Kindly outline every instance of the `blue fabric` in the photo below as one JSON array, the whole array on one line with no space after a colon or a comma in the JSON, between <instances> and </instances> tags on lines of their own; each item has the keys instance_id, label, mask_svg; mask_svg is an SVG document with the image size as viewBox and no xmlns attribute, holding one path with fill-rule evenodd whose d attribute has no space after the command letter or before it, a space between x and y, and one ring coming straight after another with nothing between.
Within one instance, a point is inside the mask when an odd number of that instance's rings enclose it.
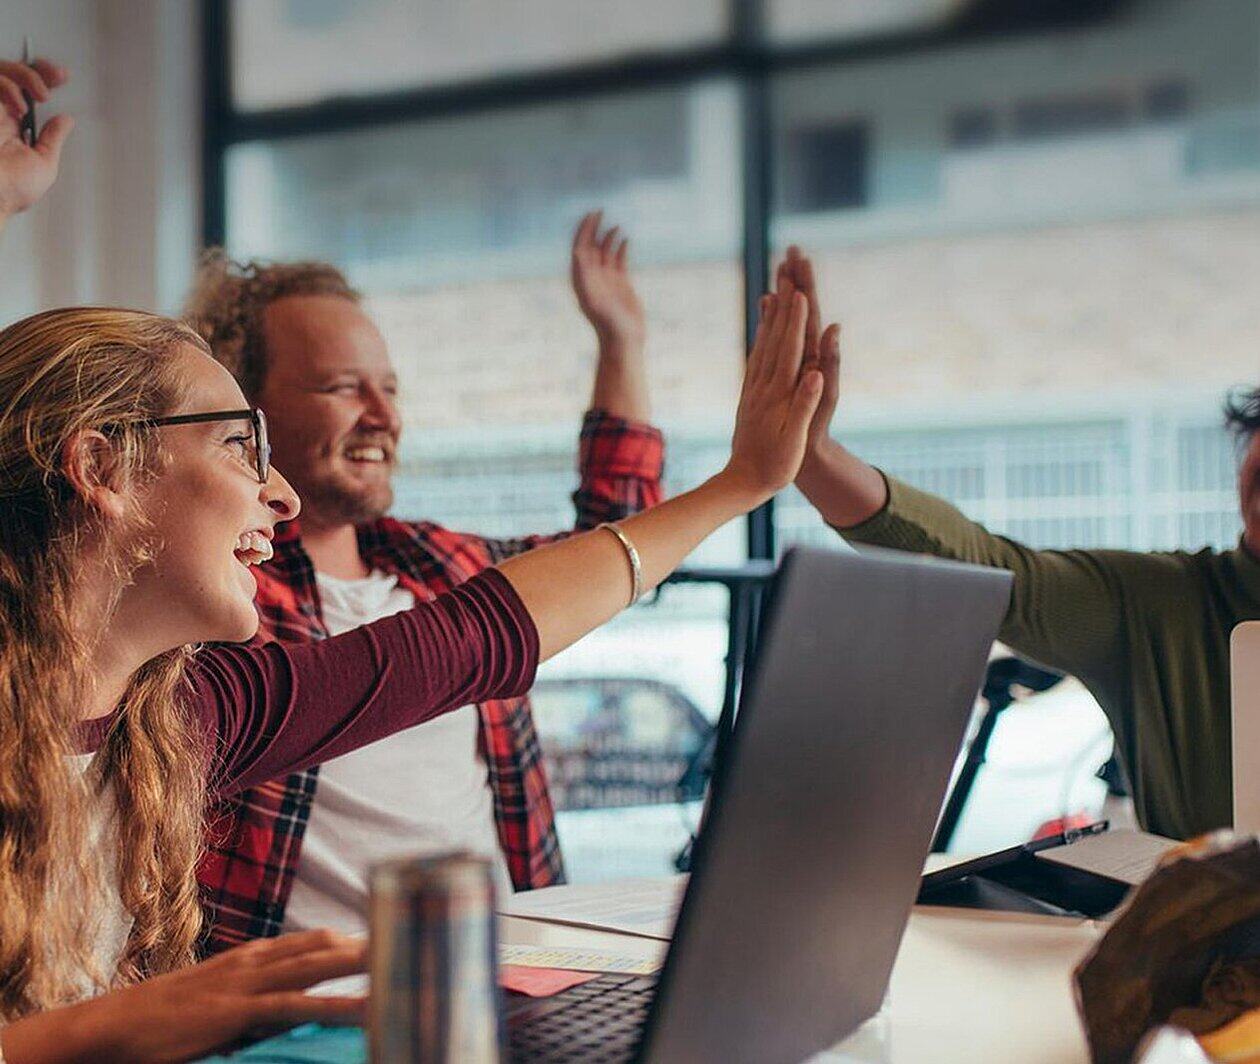
<instances>
[{"instance_id":1,"label":"blue fabric","mask_svg":"<svg viewBox=\"0 0 1260 1064\"><path fill-rule=\"evenodd\" d=\"M260 1042L231 1055L206 1058L200 1064L230 1064L234 1062L250 1062L254 1064L367 1064L367 1048L363 1030L359 1028L326 1028L313 1024L309 1024L282 1035Z\"/></svg>"}]
</instances>

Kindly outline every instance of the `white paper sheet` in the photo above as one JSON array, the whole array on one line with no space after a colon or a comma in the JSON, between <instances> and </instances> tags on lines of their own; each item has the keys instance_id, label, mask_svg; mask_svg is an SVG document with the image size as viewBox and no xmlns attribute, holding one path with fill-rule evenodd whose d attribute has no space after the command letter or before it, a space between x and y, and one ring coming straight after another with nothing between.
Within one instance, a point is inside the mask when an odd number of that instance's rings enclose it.
<instances>
[{"instance_id":1,"label":"white paper sheet","mask_svg":"<svg viewBox=\"0 0 1260 1064\"><path fill-rule=\"evenodd\" d=\"M927 856L924 868L924 875L931 874L975 858L976 854L932 853Z\"/></svg>"},{"instance_id":2,"label":"white paper sheet","mask_svg":"<svg viewBox=\"0 0 1260 1064\"><path fill-rule=\"evenodd\" d=\"M666 878L620 880L609 883L556 887L518 893L504 900L499 911L504 915L668 940L671 936L687 880L685 874Z\"/></svg>"},{"instance_id":3,"label":"white paper sheet","mask_svg":"<svg viewBox=\"0 0 1260 1064\"><path fill-rule=\"evenodd\" d=\"M638 957L606 951L573 947L521 945L501 943L499 947L499 963L529 967L591 972L649 975L657 973L662 966L666 947L662 942L656 957ZM366 996L369 990L369 979L365 973L325 981L308 991L317 996Z\"/></svg>"},{"instance_id":4,"label":"white paper sheet","mask_svg":"<svg viewBox=\"0 0 1260 1064\"><path fill-rule=\"evenodd\" d=\"M1136 885L1148 877L1163 854L1178 844L1173 840L1160 836L1132 830L1117 830L1086 837L1068 845L1043 851L1036 854L1037 859L1088 871L1131 885Z\"/></svg>"}]
</instances>

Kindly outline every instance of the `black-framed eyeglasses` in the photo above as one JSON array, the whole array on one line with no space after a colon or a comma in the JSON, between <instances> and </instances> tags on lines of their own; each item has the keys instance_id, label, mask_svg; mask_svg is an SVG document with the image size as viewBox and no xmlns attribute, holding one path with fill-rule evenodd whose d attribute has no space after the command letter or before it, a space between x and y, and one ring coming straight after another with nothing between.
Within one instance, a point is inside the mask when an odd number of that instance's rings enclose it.
<instances>
[{"instance_id":1,"label":"black-framed eyeglasses","mask_svg":"<svg viewBox=\"0 0 1260 1064\"><path fill-rule=\"evenodd\" d=\"M238 420L248 420L253 430L254 438L254 462L260 484L266 484L269 476L270 464L270 447L265 416L261 408L254 408L175 415L144 419L133 424L152 427Z\"/></svg>"}]
</instances>

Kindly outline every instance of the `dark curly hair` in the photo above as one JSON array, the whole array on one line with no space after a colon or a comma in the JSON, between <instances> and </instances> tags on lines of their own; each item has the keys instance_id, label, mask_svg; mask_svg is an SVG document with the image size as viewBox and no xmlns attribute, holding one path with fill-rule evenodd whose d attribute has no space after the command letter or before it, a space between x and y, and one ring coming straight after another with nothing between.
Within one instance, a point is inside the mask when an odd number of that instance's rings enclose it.
<instances>
[{"instance_id":1,"label":"dark curly hair","mask_svg":"<svg viewBox=\"0 0 1260 1064\"><path fill-rule=\"evenodd\" d=\"M264 339L264 313L268 305L281 297L299 295L334 295L360 303L362 296L332 264L313 261L283 263L255 260L240 262L231 260L222 248L209 248L203 255L198 273L182 314L185 320L209 345L213 356L233 374L248 400L254 402L262 389L268 365Z\"/></svg>"},{"instance_id":2,"label":"dark curly hair","mask_svg":"<svg viewBox=\"0 0 1260 1064\"><path fill-rule=\"evenodd\" d=\"M1224 412L1226 427L1241 441L1250 441L1260 427L1260 388L1247 388L1240 386L1230 390L1225 401Z\"/></svg>"}]
</instances>

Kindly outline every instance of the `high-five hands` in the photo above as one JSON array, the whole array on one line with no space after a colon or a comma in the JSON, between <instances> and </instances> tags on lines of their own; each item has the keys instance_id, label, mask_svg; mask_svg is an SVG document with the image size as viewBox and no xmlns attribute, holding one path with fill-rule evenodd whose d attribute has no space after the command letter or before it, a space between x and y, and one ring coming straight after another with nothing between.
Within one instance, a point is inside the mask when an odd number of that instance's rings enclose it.
<instances>
[{"instance_id":1,"label":"high-five hands","mask_svg":"<svg viewBox=\"0 0 1260 1064\"><path fill-rule=\"evenodd\" d=\"M0 223L35 204L49 189L57 176L61 150L74 124L69 115L58 115L47 122L33 147L24 142L21 135L21 121L27 110L24 91L38 104L48 102L53 90L68 81L67 69L40 57L29 65L19 62L0 60Z\"/></svg>"},{"instance_id":2,"label":"high-five hands","mask_svg":"<svg viewBox=\"0 0 1260 1064\"><path fill-rule=\"evenodd\" d=\"M788 247L786 257L777 270L777 284L780 288L786 283L805 295L808 305L803 366L821 371L823 382L822 394L809 428L809 448L815 449L828 438L832 419L838 402L840 355L839 345L840 325L832 322L825 330L821 330L821 315L812 261L796 245Z\"/></svg>"},{"instance_id":3,"label":"high-five hands","mask_svg":"<svg viewBox=\"0 0 1260 1064\"><path fill-rule=\"evenodd\" d=\"M816 363L805 364L809 301L786 276L780 276L776 292L761 297L760 321L747 366L736 419L731 456L726 470L763 501L794 480L803 459L811 425L823 391L823 376Z\"/></svg>"},{"instance_id":4,"label":"high-five hands","mask_svg":"<svg viewBox=\"0 0 1260 1064\"><path fill-rule=\"evenodd\" d=\"M804 366L818 370L822 380L821 396L808 429L806 450L795 483L828 524L839 529L854 527L870 519L887 504L889 487L882 473L849 451L831 435L832 422L839 398L839 325L832 324L823 330L812 261L793 245L777 273L779 284L792 286L802 292L808 304L805 338Z\"/></svg>"},{"instance_id":5,"label":"high-five hands","mask_svg":"<svg viewBox=\"0 0 1260 1064\"><path fill-rule=\"evenodd\" d=\"M579 307L597 334L602 348L613 345L629 348L642 348L645 336L644 311L627 270L628 239L620 237L620 228L614 226L601 233L602 210L584 215L575 232L571 258L571 282Z\"/></svg>"}]
</instances>

